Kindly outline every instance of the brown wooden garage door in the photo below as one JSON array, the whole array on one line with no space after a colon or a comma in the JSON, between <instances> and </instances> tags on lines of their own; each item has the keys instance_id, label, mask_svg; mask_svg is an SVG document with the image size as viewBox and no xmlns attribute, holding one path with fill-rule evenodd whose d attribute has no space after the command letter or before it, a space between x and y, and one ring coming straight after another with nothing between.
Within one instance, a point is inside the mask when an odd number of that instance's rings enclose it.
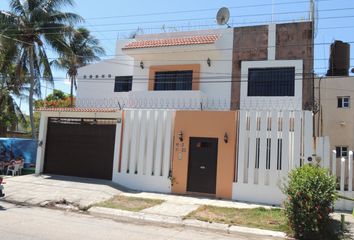
<instances>
[{"instance_id":1,"label":"brown wooden garage door","mask_svg":"<svg viewBox=\"0 0 354 240\"><path fill-rule=\"evenodd\" d=\"M57 118L48 118L48 124L46 146L45 152L44 173L73 176L102 179L112 179L112 175L115 135L116 125L116 120L112 119L91 119L67 118L63 119Z\"/></svg>"}]
</instances>

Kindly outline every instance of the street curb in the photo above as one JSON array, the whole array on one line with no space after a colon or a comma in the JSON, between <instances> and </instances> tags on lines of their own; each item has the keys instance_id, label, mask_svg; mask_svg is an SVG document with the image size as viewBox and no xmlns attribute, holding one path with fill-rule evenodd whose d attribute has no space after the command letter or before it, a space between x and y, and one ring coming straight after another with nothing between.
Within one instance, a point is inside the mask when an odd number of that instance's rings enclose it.
<instances>
[{"instance_id":1,"label":"street curb","mask_svg":"<svg viewBox=\"0 0 354 240\"><path fill-rule=\"evenodd\" d=\"M94 216L116 220L123 222L132 223L148 223L159 226L176 226L190 228L198 230L204 230L229 234L265 236L270 237L281 239L289 239L285 233L281 232L252 228L236 226L231 226L226 224L216 223L210 223L202 221L190 219L183 219L179 217L166 216L155 214L149 214L141 212L134 212L116 209L107 208L101 207L93 207L88 210L89 214Z\"/></svg>"}]
</instances>

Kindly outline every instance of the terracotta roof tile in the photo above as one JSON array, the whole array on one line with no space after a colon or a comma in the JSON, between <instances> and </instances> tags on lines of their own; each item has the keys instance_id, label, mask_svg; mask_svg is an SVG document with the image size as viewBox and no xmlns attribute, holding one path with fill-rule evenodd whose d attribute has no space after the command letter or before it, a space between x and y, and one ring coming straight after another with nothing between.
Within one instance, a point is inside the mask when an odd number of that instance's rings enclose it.
<instances>
[{"instance_id":1,"label":"terracotta roof tile","mask_svg":"<svg viewBox=\"0 0 354 240\"><path fill-rule=\"evenodd\" d=\"M219 37L220 36L215 34L213 35L191 36L187 37L171 38L164 39L146 40L140 40L133 42L127 44L123 49L128 49L149 48L159 47L176 46L188 45L207 44L213 44Z\"/></svg>"},{"instance_id":2,"label":"terracotta roof tile","mask_svg":"<svg viewBox=\"0 0 354 240\"><path fill-rule=\"evenodd\" d=\"M76 108L40 108L36 109L36 111L43 112L47 111L52 112L118 112L119 110L120 109L112 108L78 108L74 107Z\"/></svg>"}]
</instances>

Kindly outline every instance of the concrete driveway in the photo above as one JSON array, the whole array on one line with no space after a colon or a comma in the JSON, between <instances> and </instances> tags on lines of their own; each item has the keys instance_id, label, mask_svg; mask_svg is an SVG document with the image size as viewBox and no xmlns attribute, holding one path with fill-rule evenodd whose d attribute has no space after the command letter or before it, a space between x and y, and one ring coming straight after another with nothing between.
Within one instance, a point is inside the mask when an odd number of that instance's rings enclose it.
<instances>
[{"instance_id":1,"label":"concrete driveway","mask_svg":"<svg viewBox=\"0 0 354 240\"><path fill-rule=\"evenodd\" d=\"M5 180L6 184L4 185L6 197L3 199L10 202L34 205L44 205L64 200L64 199L68 202L78 206L81 208L85 208L92 204L106 200L116 195L121 193L121 188L110 181L63 176L51 175L43 175L39 176L31 175L24 175L26 176L6 177Z\"/></svg>"}]
</instances>

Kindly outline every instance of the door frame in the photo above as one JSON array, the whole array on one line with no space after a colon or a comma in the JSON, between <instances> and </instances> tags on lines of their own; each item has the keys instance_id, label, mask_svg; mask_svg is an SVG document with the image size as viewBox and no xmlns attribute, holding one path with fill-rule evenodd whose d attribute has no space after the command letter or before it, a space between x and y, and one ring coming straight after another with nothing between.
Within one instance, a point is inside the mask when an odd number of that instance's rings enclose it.
<instances>
[{"instance_id":1,"label":"door frame","mask_svg":"<svg viewBox=\"0 0 354 240\"><path fill-rule=\"evenodd\" d=\"M204 195L212 195L212 196L216 195L217 187L217 178L218 158L218 152L219 138L215 137L194 137L190 136L188 140L189 140L189 147L187 173L187 179L186 192L195 194ZM212 191L211 193L205 192L191 191L189 190L192 173L191 172L191 152L192 147L191 143L192 139L195 140L199 141L198 140L202 142L203 140L211 143L214 145L215 143L215 156L210 158L214 161L215 168L214 168L213 172L215 172L215 179L214 177L215 182L213 183L215 186Z\"/></svg>"}]
</instances>

